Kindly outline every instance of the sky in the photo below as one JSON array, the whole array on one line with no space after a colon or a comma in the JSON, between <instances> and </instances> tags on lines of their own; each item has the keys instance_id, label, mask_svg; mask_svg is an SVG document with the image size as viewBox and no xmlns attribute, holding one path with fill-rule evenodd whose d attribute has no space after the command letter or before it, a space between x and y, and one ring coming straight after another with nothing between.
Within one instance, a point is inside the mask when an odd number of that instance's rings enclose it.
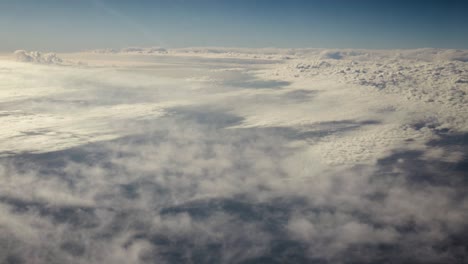
<instances>
[{"instance_id":1,"label":"sky","mask_svg":"<svg viewBox=\"0 0 468 264\"><path fill-rule=\"evenodd\" d=\"M257 47L304 48L365 48L378 49L401 48L421 48L426 47L468 49L468 1L379 1L359 0L355 1L321 0L238 0L234 1L220 0L139 0L133 1L113 0L83 0L79 1L63 0L0 0L0 51L13 51L17 49L24 49L48 51L76 51L101 48L120 48L132 46L162 46L168 48L204 46Z\"/></svg>"}]
</instances>

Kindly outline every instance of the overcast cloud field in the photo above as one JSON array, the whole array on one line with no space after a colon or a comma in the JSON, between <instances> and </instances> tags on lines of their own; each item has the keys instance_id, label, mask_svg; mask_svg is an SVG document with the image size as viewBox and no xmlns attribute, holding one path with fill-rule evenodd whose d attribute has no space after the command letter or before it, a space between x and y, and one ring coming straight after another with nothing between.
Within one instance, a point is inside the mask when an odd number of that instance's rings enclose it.
<instances>
[{"instance_id":1,"label":"overcast cloud field","mask_svg":"<svg viewBox=\"0 0 468 264\"><path fill-rule=\"evenodd\" d=\"M461 50L422 49L414 50L232 49L213 48L184 49L134 48L63 54L47 54L20 50L2 57L0 71L0 155L0 263L465 263L468 259L467 132L468 52Z\"/></svg>"}]
</instances>

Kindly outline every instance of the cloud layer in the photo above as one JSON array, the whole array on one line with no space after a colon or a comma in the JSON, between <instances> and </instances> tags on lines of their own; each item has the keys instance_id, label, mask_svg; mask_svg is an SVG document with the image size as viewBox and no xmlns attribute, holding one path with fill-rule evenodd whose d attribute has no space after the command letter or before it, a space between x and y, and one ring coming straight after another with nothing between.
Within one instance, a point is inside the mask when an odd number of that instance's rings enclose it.
<instances>
[{"instance_id":1,"label":"cloud layer","mask_svg":"<svg viewBox=\"0 0 468 264\"><path fill-rule=\"evenodd\" d=\"M185 58L181 55L147 56L95 55L87 67L58 67L2 61L0 68L0 122L9 125L9 130L1 132L0 187L0 262L5 263L464 263L468 258L467 223L468 205L466 173L467 126L461 105L467 93L454 92L453 99L441 98L439 102L425 100L437 92L416 74L410 79L396 76L424 65L421 76L439 72L439 80L429 82L440 86L439 94L466 90L466 83L452 81L466 73L466 65L459 61L429 62L406 55L385 67L376 65L381 62L362 55L363 51L322 51L294 58L280 59L284 54L265 55L260 51L255 55L230 59L207 56ZM385 87L358 82L361 77L372 78L374 71L384 70ZM391 54L374 52L389 62L401 55ZM407 81L414 83L411 98L406 98Z\"/></svg>"}]
</instances>

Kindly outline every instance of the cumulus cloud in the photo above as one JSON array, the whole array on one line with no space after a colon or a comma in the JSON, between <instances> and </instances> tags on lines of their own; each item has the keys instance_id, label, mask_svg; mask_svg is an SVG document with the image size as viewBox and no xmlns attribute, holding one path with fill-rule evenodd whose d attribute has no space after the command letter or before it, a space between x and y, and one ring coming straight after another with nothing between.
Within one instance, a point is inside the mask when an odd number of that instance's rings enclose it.
<instances>
[{"instance_id":1,"label":"cumulus cloud","mask_svg":"<svg viewBox=\"0 0 468 264\"><path fill-rule=\"evenodd\" d=\"M30 52L23 50L17 50L13 53L17 61L22 62L29 62L41 64L57 64L59 65L63 63L63 60L60 58L54 53L43 53L36 51L28 51Z\"/></svg>"},{"instance_id":2,"label":"cumulus cloud","mask_svg":"<svg viewBox=\"0 0 468 264\"><path fill-rule=\"evenodd\" d=\"M1 132L0 185L0 263L308 263L380 263L384 262L439 263L463 263L468 257L466 246L468 203L466 176L466 119L445 117L458 111L457 104L425 104L423 99L402 100L397 90L377 89L345 79L322 80L311 73L316 71L327 77L347 66L352 73L377 62L350 61L345 50L342 59L321 58L320 51L311 60L304 57L299 60L319 67L282 69L300 63L287 58L279 65L274 62L251 63L252 58L228 61L207 56L203 61L176 56L164 64L135 61L132 67L58 67L2 61L0 72L0 86L4 88L0 97L0 120L11 128ZM401 60L390 65L389 72L404 71L398 66L414 68L413 62ZM450 71L441 71L441 84L454 76ZM448 158L441 158L445 153L459 153ZM424 94L415 88L414 94Z\"/></svg>"}]
</instances>

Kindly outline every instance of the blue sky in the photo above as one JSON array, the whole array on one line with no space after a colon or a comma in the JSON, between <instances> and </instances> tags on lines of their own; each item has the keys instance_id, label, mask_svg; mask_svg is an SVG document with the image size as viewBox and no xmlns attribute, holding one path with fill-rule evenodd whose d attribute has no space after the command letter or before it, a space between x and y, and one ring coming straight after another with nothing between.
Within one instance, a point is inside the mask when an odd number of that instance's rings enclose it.
<instances>
[{"instance_id":1,"label":"blue sky","mask_svg":"<svg viewBox=\"0 0 468 264\"><path fill-rule=\"evenodd\" d=\"M134 1L112 0L0 0L0 51L11 51L17 49L29 49L51 51L74 51L99 48L119 48L131 46L152 46L175 47L204 46L253 47L274 47L359 48L371 48L375 49L431 47L440 48L468 48L468 1L415 1L321 0L169 0L138 0Z\"/></svg>"}]
</instances>

